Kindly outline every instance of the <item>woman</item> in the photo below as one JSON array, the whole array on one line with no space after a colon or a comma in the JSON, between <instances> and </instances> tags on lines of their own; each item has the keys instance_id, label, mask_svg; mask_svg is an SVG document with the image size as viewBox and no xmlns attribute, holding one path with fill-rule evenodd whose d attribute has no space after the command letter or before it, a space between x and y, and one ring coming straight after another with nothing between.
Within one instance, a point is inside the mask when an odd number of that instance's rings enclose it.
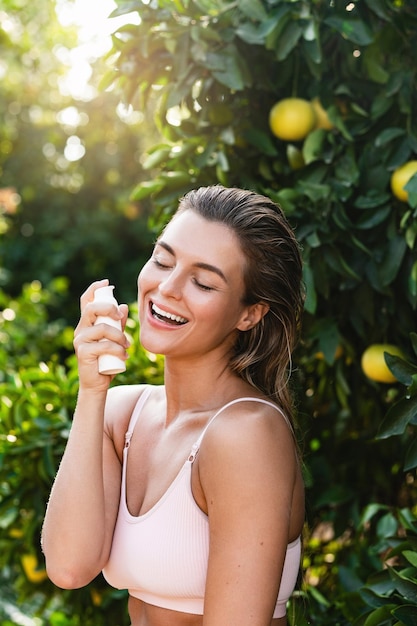
<instances>
[{"instance_id":1,"label":"woman","mask_svg":"<svg viewBox=\"0 0 417 626\"><path fill-rule=\"evenodd\" d=\"M79 395L70 437L50 498L43 529L43 545L49 577L61 588L77 588L87 584L102 570L112 586L129 589L129 610L132 626L285 626L285 605L295 585L300 563L300 539L304 518L304 489L292 425L288 376L302 308L301 262L298 244L280 209L269 199L249 191L214 186L191 191L180 202L179 209L158 240L153 253L138 277L140 341L148 351L165 355L165 386L121 386L108 389L112 377L98 374L97 359L103 352L126 358L127 340L122 332L106 324L93 325L98 315L109 315L125 324L128 307L94 302L94 291L108 281L94 282L81 297L81 318L75 332L74 344L79 364Z\"/></svg>"}]
</instances>

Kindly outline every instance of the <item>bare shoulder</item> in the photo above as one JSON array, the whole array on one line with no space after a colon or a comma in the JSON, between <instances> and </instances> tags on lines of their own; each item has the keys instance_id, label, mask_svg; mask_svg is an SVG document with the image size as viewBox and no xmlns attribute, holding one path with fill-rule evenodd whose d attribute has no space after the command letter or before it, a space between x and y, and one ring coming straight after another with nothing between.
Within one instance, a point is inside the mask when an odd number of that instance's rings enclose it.
<instances>
[{"instance_id":1,"label":"bare shoulder","mask_svg":"<svg viewBox=\"0 0 417 626\"><path fill-rule=\"evenodd\" d=\"M125 434L127 431L130 419L137 403L145 390L149 385L137 384L139 385L122 385L113 387L109 389L106 400L105 413L105 432L111 439L119 454L123 448Z\"/></svg>"},{"instance_id":2,"label":"bare shoulder","mask_svg":"<svg viewBox=\"0 0 417 626\"><path fill-rule=\"evenodd\" d=\"M203 496L201 500L210 518L215 532L226 532L224 525L226 518L233 521L233 525L248 523L255 516L274 521L275 528L281 527L283 541L299 535L303 516L303 495L302 480L296 446L291 428L282 413L273 406L260 402L244 400L224 409L209 426L204 436L197 459L199 479Z\"/></svg>"},{"instance_id":3,"label":"bare shoulder","mask_svg":"<svg viewBox=\"0 0 417 626\"><path fill-rule=\"evenodd\" d=\"M209 426L201 444L198 461L200 479L203 490L210 489L210 485L225 484L224 477L227 476L230 487L238 489L248 480L253 481L257 475L259 480L273 481L276 486L281 482L281 488L292 492L299 475L299 466L293 433L288 422L280 410L271 405L260 402L242 400L222 410Z\"/></svg>"},{"instance_id":4,"label":"bare shoulder","mask_svg":"<svg viewBox=\"0 0 417 626\"><path fill-rule=\"evenodd\" d=\"M109 421L116 415L125 412L129 413L131 408L133 408L142 393L145 389L147 385L122 385L111 387L107 393L106 404L106 416Z\"/></svg>"},{"instance_id":5,"label":"bare shoulder","mask_svg":"<svg viewBox=\"0 0 417 626\"><path fill-rule=\"evenodd\" d=\"M238 452L252 453L257 456L269 453L278 453L282 457L291 456L294 460L296 450L292 428L288 420L277 405L260 401L243 399L223 409L213 421L208 428L203 441L204 445L208 452L214 450L219 453L223 450L229 453L233 451Z\"/></svg>"}]
</instances>

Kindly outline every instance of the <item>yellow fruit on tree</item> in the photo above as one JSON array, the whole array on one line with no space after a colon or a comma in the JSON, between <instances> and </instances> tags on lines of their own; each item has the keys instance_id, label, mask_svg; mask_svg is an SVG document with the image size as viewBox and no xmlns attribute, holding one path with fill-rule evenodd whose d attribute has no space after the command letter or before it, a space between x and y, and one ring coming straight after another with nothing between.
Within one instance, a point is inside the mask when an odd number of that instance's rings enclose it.
<instances>
[{"instance_id":1,"label":"yellow fruit on tree","mask_svg":"<svg viewBox=\"0 0 417 626\"><path fill-rule=\"evenodd\" d=\"M315 128L321 128L326 130L330 130L334 128L334 127L328 116L327 111L323 107L318 97L312 100L312 104L316 117L316 121Z\"/></svg>"},{"instance_id":2,"label":"yellow fruit on tree","mask_svg":"<svg viewBox=\"0 0 417 626\"><path fill-rule=\"evenodd\" d=\"M302 140L315 127L316 117L312 104L308 101L300 98L285 98L274 105L271 110L269 116L269 122L270 128L273 134L280 139L287 141L295 141Z\"/></svg>"},{"instance_id":3,"label":"yellow fruit on tree","mask_svg":"<svg viewBox=\"0 0 417 626\"><path fill-rule=\"evenodd\" d=\"M391 187L392 191L397 198L403 202L407 202L408 198L408 192L404 190L404 187L415 173L417 173L417 160L411 160L396 169L393 173L391 177Z\"/></svg>"},{"instance_id":4,"label":"yellow fruit on tree","mask_svg":"<svg viewBox=\"0 0 417 626\"><path fill-rule=\"evenodd\" d=\"M362 370L367 377L375 381L385 383L392 383L398 381L389 369L385 361L384 352L397 356L403 357L401 349L394 345L390 344L372 344L362 353L361 364Z\"/></svg>"},{"instance_id":5,"label":"yellow fruit on tree","mask_svg":"<svg viewBox=\"0 0 417 626\"><path fill-rule=\"evenodd\" d=\"M47 578L47 574L45 568L39 566L38 561L36 555L32 554L24 554L21 558L23 569L28 579L33 583L41 583Z\"/></svg>"}]
</instances>

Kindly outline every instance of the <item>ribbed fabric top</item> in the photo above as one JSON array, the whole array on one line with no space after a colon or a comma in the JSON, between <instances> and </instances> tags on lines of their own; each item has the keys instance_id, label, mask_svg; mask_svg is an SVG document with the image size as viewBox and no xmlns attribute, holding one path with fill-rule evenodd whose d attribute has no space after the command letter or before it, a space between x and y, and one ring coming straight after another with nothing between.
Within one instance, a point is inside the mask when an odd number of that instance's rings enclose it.
<instances>
[{"instance_id":1,"label":"ribbed fabric top","mask_svg":"<svg viewBox=\"0 0 417 626\"><path fill-rule=\"evenodd\" d=\"M191 488L191 469L202 439L208 427L221 411L239 401L254 401L268 404L279 410L273 403L256 398L240 398L225 405L211 419L192 448L190 454L174 480L159 501L144 515L132 516L127 508L126 489L126 473L129 444L136 422L151 390L149 386L143 392L133 412L126 435L126 444L124 448L120 505L113 538L111 554L103 572L110 585L119 589L128 589L131 595L153 605L173 610L200 615L204 614L204 597L209 551L209 517L196 505ZM284 617L286 604L295 586L300 564L301 542L300 538L288 545L286 558L274 617Z\"/></svg>"}]
</instances>

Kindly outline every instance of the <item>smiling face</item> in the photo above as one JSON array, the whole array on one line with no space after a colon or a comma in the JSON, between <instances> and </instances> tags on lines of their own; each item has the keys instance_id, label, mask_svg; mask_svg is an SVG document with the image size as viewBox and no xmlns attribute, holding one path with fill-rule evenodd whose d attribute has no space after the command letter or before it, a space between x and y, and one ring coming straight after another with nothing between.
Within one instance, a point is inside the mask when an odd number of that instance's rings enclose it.
<instances>
[{"instance_id":1,"label":"smiling face","mask_svg":"<svg viewBox=\"0 0 417 626\"><path fill-rule=\"evenodd\" d=\"M227 355L235 341L238 330L246 330L256 323L256 305L248 307L242 303L244 296L244 269L246 260L235 235L229 228L218 222L208 221L191 210L186 210L175 217L169 224L156 244L153 254L142 270L138 278L139 312L142 345L149 351L173 357L200 356L215 351L222 357Z\"/></svg>"}]
</instances>

